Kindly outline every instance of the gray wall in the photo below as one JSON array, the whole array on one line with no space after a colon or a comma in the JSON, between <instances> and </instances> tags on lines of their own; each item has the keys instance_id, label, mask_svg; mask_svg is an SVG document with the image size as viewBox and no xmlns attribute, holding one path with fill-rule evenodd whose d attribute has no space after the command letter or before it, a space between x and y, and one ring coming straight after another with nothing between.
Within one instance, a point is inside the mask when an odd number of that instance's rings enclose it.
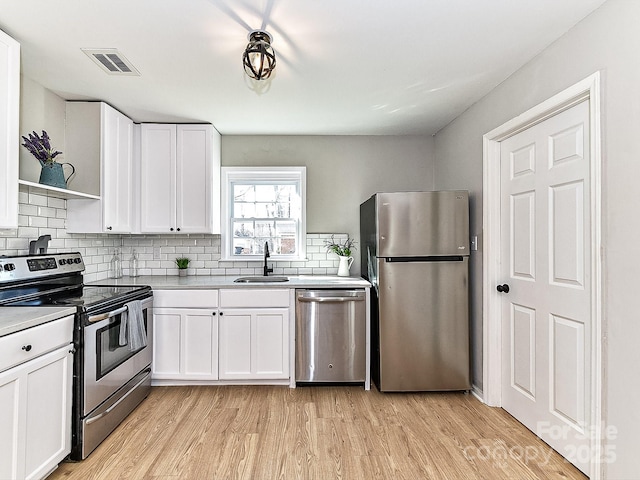
<instances>
[{"instance_id":1,"label":"gray wall","mask_svg":"<svg viewBox=\"0 0 640 480\"><path fill-rule=\"evenodd\" d=\"M640 468L639 442L640 420L638 401L640 394L640 375L637 371L640 360L640 323L635 305L637 274L640 270L640 259L633 252L634 241L640 237L640 216L637 211L640 204L640 143L638 137L640 130L640 60L638 54L640 43L640 3L636 0L610 0L436 135L436 148L435 187L460 187L470 189L476 196L472 216L476 231L481 231L482 219L481 191L482 187L482 135L557 93L599 70L602 82L602 197L604 281L603 318L604 326L604 413L607 424L617 430L607 438L615 454L615 461L605 464L606 479L638 479ZM477 288L473 298L475 351L481 347L481 290ZM481 268L475 268L473 284L481 284ZM477 354L473 365L479 366Z\"/></svg>"},{"instance_id":2,"label":"gray wall","mask_svg":"<svg viewBox=\"0 0 640 480\"><path fill-rule=\"evenodd\" d=\"M222 136L222 166L307 166L307 231L311 233L344 232L356 238L359 248L359 205L375 192L388 191L433 190L433 137L429 136ZM358 249L351 273L358 275L360 270Z\"/></svg>"},{"instance_id":3,"label":"gray wall","mask_svg":"<svg viewBox=\"0 0 640 480\"><path fill-rule=\"evenodd\" d=\"M65 162L65 100L27 77L21 76L20 113L20 123L19 132L22 137L35 130L40 136L42 130L46 130L51 140L52 147L63 153L55 159L60 163ZM19 179L38 182L41 168L39 162L24 147L19 148Z\"/></svg>"}]
</instances>

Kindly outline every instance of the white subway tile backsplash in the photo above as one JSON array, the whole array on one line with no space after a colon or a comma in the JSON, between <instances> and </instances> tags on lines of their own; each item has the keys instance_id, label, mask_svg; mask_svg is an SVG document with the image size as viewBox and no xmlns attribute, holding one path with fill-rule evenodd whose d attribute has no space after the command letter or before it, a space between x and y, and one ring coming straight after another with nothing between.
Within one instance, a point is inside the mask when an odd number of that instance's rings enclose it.
<instances>
[{"instance_id":1,"label":"white subway tile backsplash","mask_svg":"<svg viewBox=\"0 0 640 480\"><path fill-rule=\"evenodd\" d=\"M29 220L28 225L34 227L47 227L47 223L48 219L46 217L30 216L29 215Z\"/></svg>"},{"instance_id":2,"label":"white subway tile backsplash","mask_svg":"<svg viewBox=\"0 0 640 480\"><path fill-rule=\"evenodd\" d=\"M47 205L50 207L65 210L66 212L66 201L63 199L52 197L48 197Z\"/></svg>"},{"instance_id":3,"label":"white subway tile backsplash","mask_svg":"<svg viewBox=\"0 0 640 480\"><path fill-rule=\"evenodd\" d=\"M37 210L37 216L40 217L48 217L55 218L55 210L54 208L46 207L38 207Z\"/></svg>"},{"instance_id":4,"label":"white subway tile backsplash","mask_svg":"<svg viewBox=\"0 0 640 480\"><path fill-rule=\"evenodd\" d=\"M33 216L38 215L38 207L34 205L24 204L19 204L19 214L24 215L29 215Z\"/></svg>"},{"instance_id":5,"label":"white subway tile backsplash","mask_svg":"<svg viewBox=\"0 0 640 480\"><path fill-rule=\"evenodd\" d=\"M53 217L47 219L47 226L51 228L55 228L64 229L65 227L65 220L63 219Z\"/></svg>"},{"instance_id":6,"label":"white subway tile backsplash","mask_svg":"<svg viewBox=\"0 0 640 480\"><path fill-rule=\"evenodd\" d=\"M30 193L28 197L28 203L32 205L45 206L48 204L48 198L47 196L38 194Z\"/></svg>"},{"instance_id":7,"label":"white subway tile backsplash","mask_svg":"<svg viewBox=\"0 0 640 480\"><path fill-rule=\"evenodd\" d=\"M25 249L28 254L28 241L27 239L19 238L8 238L7 241L7 249L12 250L20 250L25 251Z\"/></svg>"},{"instance_id":8,"label":"white subway tile backsplash","mask_svg":"<svg viewBox=\"0 0 640 480\"><path fill-rule=\"evenodd\" d=\"M16 236L25 241L28 246L28 240L32 239L36 239L38 236L38 228L32 227L24 226L26 227L19 227L18 231Z\"/></svg>"},{"instance_id":9,"label":"white subway tile backsplash","mask_svg":"<svg viewBox=\"0 0 640 480\"><path fill-rule=\"evenodd\" d=\"M134 248L138 254L140 275L174 275L178 273L174 261L177 256L186 256L192 259L189 270L190 275L262 275L262 261L221 261L221 243L219 235L121 235L99 234L68 234L65 229L66 216L66 200L41 194L19 191L19 229L0 231L0 255L20 255L28 253L29 241L37 239L41 235L49 234L53 237L49 245L49 252L79 251L83 256L85 263L85 282L108 279L109 263L115 248L120 248L124 272L128 274L128 262ZM276 275L337 274L338 256L326 251L326 242L332 238L332 233L309 233L307 237L307 261L269 261L269 266L273 268ZM334 241L342 241L347 238L347 234L333 234ZM160 249L160 259L153 257L156 249Z\"/></svg>"}]
</instances>

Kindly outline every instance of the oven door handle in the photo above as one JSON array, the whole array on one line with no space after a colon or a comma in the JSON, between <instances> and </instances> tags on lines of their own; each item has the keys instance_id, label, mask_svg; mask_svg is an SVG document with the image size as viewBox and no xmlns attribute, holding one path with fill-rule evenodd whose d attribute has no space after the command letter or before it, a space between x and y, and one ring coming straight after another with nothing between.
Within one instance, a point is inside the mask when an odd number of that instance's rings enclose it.
<instances>
[{"instance_id":1,"label":"oven door handle","mask_svg":"<svg viewBox=\"0 0 640 480\"><path fill-rule=\"evenodd\" d=\"M118 405L122 402L142 384L147 380L147 377L145 376L133 387L123 396L106 410L98 415L87 420L86 420L85 424L88 425L96 421L112 412ZM143 370L147 373L149 373L150 369Z\"/></svg>"},{"instance_id":2,"label":"oven door handle","mask_svg":"<svg viewBox=\"0 0 640 480\"><path fill-rule=\"evenodd\" d=\"M122 313L126 311L128 307L126 305L122 307L112 311L101 314L89 316L87 320L88 323L93 323L107 319Z\"/></svg>"}]
</instances>

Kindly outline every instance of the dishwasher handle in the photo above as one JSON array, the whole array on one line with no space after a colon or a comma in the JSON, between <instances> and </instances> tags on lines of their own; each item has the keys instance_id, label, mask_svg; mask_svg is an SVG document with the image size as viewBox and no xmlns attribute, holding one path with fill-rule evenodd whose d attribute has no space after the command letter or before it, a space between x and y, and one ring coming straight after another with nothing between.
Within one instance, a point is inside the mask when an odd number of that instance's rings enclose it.
<instances>
[{"instance_id":1,"label":"dishwasher handle","mask_svg":"<svg viewBox=\"0 0 640 480\"><path fill-rule=\"evenodd\" d=\"M299 293L297 299L299 302L316 303L339 303L350 302L365 301L365 296L364 292L357 291L359 292L341 292L341 295L321 294L316 294L316 292Z\"/></svg>"}]
</instances>

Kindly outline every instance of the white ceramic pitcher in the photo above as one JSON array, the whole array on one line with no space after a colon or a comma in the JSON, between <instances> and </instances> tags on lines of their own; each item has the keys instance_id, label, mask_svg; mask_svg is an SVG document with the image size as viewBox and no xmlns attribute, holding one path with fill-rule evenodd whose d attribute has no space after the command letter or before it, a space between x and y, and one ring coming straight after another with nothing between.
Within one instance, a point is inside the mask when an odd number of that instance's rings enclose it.
<instances>
[{"instance_id":1,"label":"white ceramic pitcher","mask_svg":"<svg viewBox=\"0 0 640 480\"><path fill-rule=\"evenodd\" d=\"M353 257L339 256L339 265L337 275L340 276L348 277L349 275L349 270L351 265L353 261Z\"/></svg>"}]
</instances>

